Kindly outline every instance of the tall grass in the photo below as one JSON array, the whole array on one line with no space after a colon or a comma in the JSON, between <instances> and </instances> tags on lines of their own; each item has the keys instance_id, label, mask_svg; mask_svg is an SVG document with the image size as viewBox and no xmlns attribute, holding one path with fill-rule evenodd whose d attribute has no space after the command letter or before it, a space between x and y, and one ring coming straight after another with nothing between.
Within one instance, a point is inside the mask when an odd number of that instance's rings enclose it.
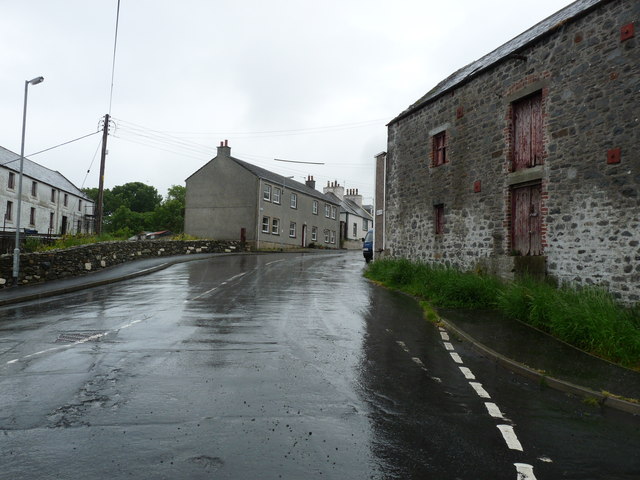
<instances>
[{"instance_id":1,"label":"tall grass","mask_svg":"<svg viewBox=\"0 0 640 480\"><path fill-rule=\"evenodd\" d=\"M640 369L640 308L629 309L619 305L610 294L602 289L590 288L577 289L566 286L558 288L550 284L529 279L507 284L502 283L495 277L459 271L455 269L413 262L403 259L382 259L371 263L365 272L365 277L424 299L434 306L449 308L495 308L510 318L521 320L587 352L631 368Z\"/></svg>"}]
</instances>

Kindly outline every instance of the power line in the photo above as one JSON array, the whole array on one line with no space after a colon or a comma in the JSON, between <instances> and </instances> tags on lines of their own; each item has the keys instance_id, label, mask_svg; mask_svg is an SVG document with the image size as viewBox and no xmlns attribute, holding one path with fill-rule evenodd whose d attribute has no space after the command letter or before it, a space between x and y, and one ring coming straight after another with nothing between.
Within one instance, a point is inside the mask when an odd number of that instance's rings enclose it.
<instances>
[{"instance_id":1,"label":"power line","mask_svg":"<svg viewBox=\"0 0 640 480\"><path fill-rule=\"evenodd\" d=\"M118 32L119 18L120 4L120 0L118 0L117 7L117 12L116 19L114 40L113 57L112 63L111 82L110 90L109 107L109 114L111 113L113 96L114 81L115 69L116 56L117 42Z\"/></svg>"},{"instance_id":2,"label":"power line","mask_svg":"<svg viewBox=\"0 0 640 480\"><path fill-rule=\"evenodd\" d=\"M100 132L94 132L59 144L37 152L31 154L25 155L25 158L31 157L51 150L71 143L75 142L99 133ZM16 161L20 160L20 156L16 154L16 158L15 158L4 163L0 164L0 166L5 166Z\"/></svg>"}]
</instances>

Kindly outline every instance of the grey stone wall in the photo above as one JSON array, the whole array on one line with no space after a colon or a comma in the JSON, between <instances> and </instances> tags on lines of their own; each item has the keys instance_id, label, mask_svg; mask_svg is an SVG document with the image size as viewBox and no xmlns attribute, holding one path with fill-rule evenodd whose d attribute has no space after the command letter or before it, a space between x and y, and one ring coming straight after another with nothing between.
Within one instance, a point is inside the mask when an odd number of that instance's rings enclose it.
<instances>
[{"instance_id":1,"label":"grey stone wall","mask_svg":"<svg viewBox=\"0 0 640 480\"><path fill-rule=\"evenodd\" d=\"M62 250L53 250L45 252L25 253L20 255L20 271L19 280L20 284L30 284L82 275L91 272L129 261L150 257L200 253L237 252L245 250L245 245L239 242L227 241L200 240L190 241L158 241L106 242L80 246ZM0 255L0 288L10 286L12 282L13 254Z\"/></svg>"},{"instance_id":2,"label":"grey stone wall","mask_svg":"<svg viewBox=\"0 0 640 480\"><path fill-rule=\"evenodd\" d=\"M516 263L511 255L510 187L536 179L542 183L542 238L547 274L565 283L604 286L627 304L640 301L640 52L638 42L640 2L633 0L606 1L584 16L557 26L553 31L514 56L503 61L429 103L411 115L390 124L388 134L388 160L386 184L386 254L471 269L482 269L512 279ZM542 91L543 113L544 165L526 171L511 173L511 103L536 91ZM433 168L431 154L433 133L445 129L448 135L448 163ZM444 234L435 234L434 205L444 204ZM635 21L635 37L621 42L621 27ZM608 152L620 148L620 163L608 163Z\"/></svg>"}]
</instances>

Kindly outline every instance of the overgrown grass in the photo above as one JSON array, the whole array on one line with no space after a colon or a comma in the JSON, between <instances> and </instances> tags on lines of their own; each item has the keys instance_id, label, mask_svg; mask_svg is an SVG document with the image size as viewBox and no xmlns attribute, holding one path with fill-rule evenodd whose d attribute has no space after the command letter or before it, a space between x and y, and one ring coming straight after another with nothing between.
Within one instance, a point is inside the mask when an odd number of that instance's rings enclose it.
<instances>
[{"instance_id":1,"label":"overgrown grass","mask_svg":"<svg viewBox=\"0 0 640 480\"><path fill-rule=\"evenodd\" d=\"M45 251L57 249L63 249L81 245L110 241L116 241L125 240L126 238L109 234L103 234L99 235L70 235L64 236L50 244L41 243L40 239L35 237L27 238L25 246L26 251Z\"/></svg>"},{"instance_id":2,"label":"overgrown grass","mask_svg":"<svg viewBox=\"0 0 640 480\"><path fill-rule=\"evenodd\" d=\"M610 294L602 289L586 288L556 287L550 284L529 279L506 284L493 277L443 267L411 262L405 259L382 259L370 264L365 273L366 277L424 299L434 306L449 308L496 308L509 317L523 321L587 352L631 368L640 369L640 308L630 309L619 305Z\"/></svg>"}]
</instances>

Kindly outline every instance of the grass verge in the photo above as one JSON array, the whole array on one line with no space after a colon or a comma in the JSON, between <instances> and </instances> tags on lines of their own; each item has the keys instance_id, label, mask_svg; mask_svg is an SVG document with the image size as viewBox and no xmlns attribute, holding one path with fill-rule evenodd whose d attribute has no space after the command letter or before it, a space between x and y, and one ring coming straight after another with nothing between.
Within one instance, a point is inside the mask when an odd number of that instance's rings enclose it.
<instances>
[{"instance_id":1,"label":"grass verge","mask_svg":"<svg viewBox=\"0 0 640 480\"><path fill-rule=\"evenodd\" d=\"M528 279L506 284L494 277L401 259L383 259L371 263L365 272L365 276L386 286L406 292L428 302L435 307L476 309L481 308L495 308L509 317L523 321L587 352L632 369L640 370L640 308L627 308L617 303L609 293L601 289L591 288L578 289L565 286L557 288L549 284ZM434 313L428 311L430 318Z\"/></svg>"}]
</instances>

